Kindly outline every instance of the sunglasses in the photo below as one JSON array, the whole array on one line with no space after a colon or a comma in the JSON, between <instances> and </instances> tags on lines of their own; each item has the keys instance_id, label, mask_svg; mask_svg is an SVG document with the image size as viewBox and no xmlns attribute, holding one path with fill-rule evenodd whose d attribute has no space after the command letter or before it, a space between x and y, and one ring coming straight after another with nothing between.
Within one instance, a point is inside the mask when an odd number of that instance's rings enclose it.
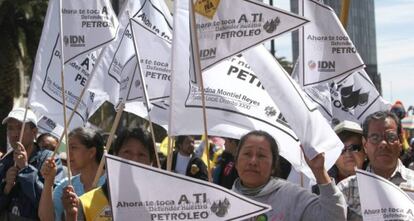
<instances>
[{"instance_id":1,"label":"sunglasses","mask_svg":"<svg viewBox=\"0 0 414 221\"><path fill-rule=\"evenodd\" d=\"M344 148L342 150L341 155L345 153L346 152L358 152L362 150L362 146L357 144L352 144L350 145L344 146Z\"/></svg>"}]
</instances>

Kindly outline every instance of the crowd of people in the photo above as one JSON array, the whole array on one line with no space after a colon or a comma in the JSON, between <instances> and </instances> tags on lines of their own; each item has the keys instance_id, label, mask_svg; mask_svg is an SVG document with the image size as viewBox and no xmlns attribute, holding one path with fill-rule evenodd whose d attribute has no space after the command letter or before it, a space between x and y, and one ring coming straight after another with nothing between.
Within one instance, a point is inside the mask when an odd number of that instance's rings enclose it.
<instances>
[{"instance_id":1,"label":"crowd of people","mask_svg":"<svg viewBox=\"0 0 414 221\"><path fill-rule=\"evenodd\" d=\"M404 190L414 190L414 171L408 168L414 160L411 147L404 148L404 138L399 115L395 108L390 111L379 111L368 116L361 125L354 122L344 121L335 126L334 130L345 146L332 169L324 167L325 157L323 152L312 159L305 159L317 182L310 191L286 180L291 169L289 163L279 155L279 147L275 137L265 131L255 130L248 133L238 139L223 137L224 145L205 145L202 149L214 150L213 157L205 159L195 145L195 136L189 135L175 137L175 147L172 157L172 171L196 179L209 181L209 171L212 175L212 182L252 199L272 206L271 210L259 216L254 220L362 220L361 206L355 173L356 168L368 171L387 179ZM71 131L68 136L70 168L66 168L62 163L61 156L53 153L58 148L59 140L51 134L38 134L36 115L29 110L25 118L25 109L18 108L11 111L2 122L7 128L7 137L11 147L10 151L2 155L0 162L0 221L11 220L112 220L107 180L105 175L100 176L97 187L92 184L104 151L104 139L99 131L81 126ZM155 145L149 132L140 127L120 131L117 135L112 154L125 159L148 165L156 166L155 159ZM209 169L206 160L211 160L213 167ZM73 175L70 181L66 178L69 171ZM168 168L165 161L161 163L163 169ZM24 125L23 135L20 139L20 133ZM407 142L414 146L414 142Z\"/></svg>"}]
</instances>

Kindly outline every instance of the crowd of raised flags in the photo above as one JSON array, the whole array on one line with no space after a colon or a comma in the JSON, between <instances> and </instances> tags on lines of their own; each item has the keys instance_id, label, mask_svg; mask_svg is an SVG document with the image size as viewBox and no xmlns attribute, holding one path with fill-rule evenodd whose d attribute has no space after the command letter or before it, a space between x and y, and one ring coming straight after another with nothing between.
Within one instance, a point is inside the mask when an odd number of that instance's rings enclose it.
<instances>
[{"instance_id":1,"label":"crowd of raised flags","mask_svg":"<svg viewBox=\"0 0 414 221\"><path fill-rule=\"evenodd\" d=\"M78 127L83 127L96 110L107 100L116 107L117 116L106 146L110 146L122 111L133 113L167 129L169 137L193 134L205 134L239 139L244 134L253 130L265 130L278 140L280 155L289 161L295 171L315 180L303 156L311 159L321 153L325 153L325 168L332 168L344 146L331 127L347 119L361 124L368 115L377 111L390 109L390 105L382 98L364 70L364 64L355 47L332 9L317 0L299 0L299 15L253 0L195 0L174 0L173 17L163 0L126 0L118 16L114 12L109 0L86 0L78 1L50 0L40 41L26 107L43 117L37 125L45 131L54 133L62 141L66 132ZM132 163L107 155L108 176L119 178L110 189L117 188L123 180L136 177L132 183L136 187L146 186L162 196L165 186L155 187L152 183L167 184L172 191L184 185L189 186L188 193L197 191L198 185L220 190L220 194L226 193L226 199L240 198L240 214L232 211L232 216L239 219L251 217L270 209L265 205L259 204L211 184L177 176L170 173ZM294 30L299 30L299 57L291 77L261 43ZM372 182L376 185L392 185L380 179L370 180L368 172L358 171L358 183ZM127 177L116 177L121 168L132 173ZM171 161L172 145L168 146L167 163ZM389 205L397 206L397 202L391 199ZM381 194L375 190L381 188L372 188L374 194ZM155 140L151 125L152 139Z\"/></svg>"}]
</instances>

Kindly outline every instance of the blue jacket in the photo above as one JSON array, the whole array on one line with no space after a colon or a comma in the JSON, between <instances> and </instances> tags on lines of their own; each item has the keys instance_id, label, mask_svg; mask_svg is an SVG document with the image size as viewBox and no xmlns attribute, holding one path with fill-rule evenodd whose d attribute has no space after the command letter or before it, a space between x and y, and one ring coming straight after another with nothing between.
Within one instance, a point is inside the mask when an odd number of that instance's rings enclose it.
<instances>
[{"instance_id":1,"label":"blue jacket","mask_svg":"<svg viewBox=\"0 0 414 221\"><path fill-rule=\"evenodd\" d=\"M13 153L9 154L0 160L0 214L9 213L22 217L35 220L38 220L38 211L39 203L43 187L44 180L40 172L42 166L46 159L54 153L45 149L40 149L35 143L35 150L29 158L27 167L19 171L18 175L16 177L16 184L8 195L4 194L5 179L8 169L14 165ZM57 156L56 158L57 172L55 182L56 183L63 178L63 170L61 161Z\"/></svg>"}]
</instances>

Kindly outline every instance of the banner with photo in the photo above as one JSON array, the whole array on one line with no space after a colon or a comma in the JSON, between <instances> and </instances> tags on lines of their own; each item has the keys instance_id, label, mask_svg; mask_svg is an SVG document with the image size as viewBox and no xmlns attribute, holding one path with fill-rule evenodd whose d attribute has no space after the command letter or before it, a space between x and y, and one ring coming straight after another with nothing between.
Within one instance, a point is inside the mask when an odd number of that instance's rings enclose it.
<instances>
[{"instance_id":1,"label":"banner with photo","mask_svg":"<svg viewBox=\"0 0 414 221\"><path fill-rule=\"evenodd\" d=\"M390 220L414 220L414 201L409 195L397 186L388 180L384 179L384 178L372 173L358 169L356 173L361 207L361 211L364 221L377 221L381 220L385 221Z\"/></svg>"},{"instance_id":2,"label":"banner with photo","mask_svg":"<svg viewBox=\"0 0 414 221\"><path fill-rule=\"evenodd\" d=\"M113 220L136 220L138 216L140 220L203 220L207 221L232 220L245 220L251 217L257 216L270 210L271 206L254 201L215 184L159 169L123 159L115 156L106 155L107 174L108 180L112 214ZM128 176L128 180L120 179Z\"/></svg>"},{"instance_id":3,"label":"banner with photo","mask_svg":"<svg viewBox=\"0 0 414 221\"><path fill-rule=\"evenodd\" d=\"M299 29L299 81L301 86L304 87L345 77L360 69L364 68L364 64L353 43L342 26L333 9L317 1L311 0L299 0L299 14L311 20L311 22Z\"/></svg>"},{"instance_id":4,"label":"banner with photo","mask_svg":"<svg viewBox=\"0 0 414 221\"><path fill-rule=\"evenodd\" d=\"M92 1L87 1L63 1L62 9L63 41L63 55L65 62L64 76L65 96L68 113L71 113L79 99L81 91L86 85L102 46L113 40L118 24L116 15L113 11L110 1L106 0ZM37 112L47 116L60 124L64 126L62 100L61 75L61 59L62 55L60 38L59 7L59 0L50 0L36 57L29 95L29 105ZM84 95L71 123L68 128L72 128L83 125L88 119L104 101L101 96L89 92Z\"/></svg>"},{"instance_id":5,"label":"banner with photo","mask_svg":"<svg viewBox=\"0 0 414 221\"><path fill-rule=\"evenodd\" d=\"M385 100L381 96L365 71L362 69L343 79L315 86L305 88L305 91L314 102L318 103L319 109L326 119L331 122L332 125L336 125L342 121L347 120L362 124L366 116L377 111L389 110L390 104Z\"/></svg>"},{"instance_id":6,"label":"banner with photo","mask_svg":"<svg viewBox=\"0 0 414 221\"><path fill-rule=\"evenodd\" d=\"M129 20L132 18L152 33L163 39L167 42L172 40L172 18L168 9L163 0L127 0L124 4L119 16L120 27L117 33L117 39L109 44L103 53L101 61L96 65L97 71L90 88L92 92L103 94L109 102L115 105L119 104L120 93L120 89L126 89L131 82L130 80L131 76L138 76L139 72L134 47L132 32ZM158 83L163 82L167 85L170 81L169 77L165 75L169 72L167 68L171 69L171 65L163 59L159 61L155 58L158 56L169 56L167 55L160 55L160 52L151 48L154 35L151 35L147 32L142 34L137 32L137 39L139 39L139 49L144 51L140 56L140 65L144 68L147 84L149 84L153 81ZM153 94L152 90L159 90L163 89L161 86L159 89L155 86L148 86L149 93ZM154 94L156 98L165 98L158 92ZM140 95L133 95L133 97L140 97ZM146 36L151 37L150 39L144 37Z\"/></svg>"}]
</instances>

